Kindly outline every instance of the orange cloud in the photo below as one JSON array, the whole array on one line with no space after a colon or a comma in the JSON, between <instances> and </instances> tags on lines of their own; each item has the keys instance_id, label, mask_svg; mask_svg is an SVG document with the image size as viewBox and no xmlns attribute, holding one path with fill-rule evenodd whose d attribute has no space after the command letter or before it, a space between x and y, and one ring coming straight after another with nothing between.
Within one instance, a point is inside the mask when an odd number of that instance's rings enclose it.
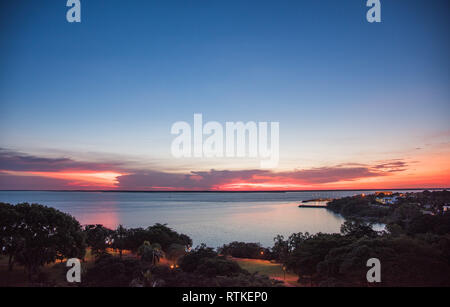
<instances>
[{"instance_id":1,"label":"orange cloud","mask_svg":"<svg viewBox=\"0 0 450 307\"><path fill-rule=\"evenodd\" d=\"M437 188L450 187L450 156L448 151L432 152L421 151L412 158L377 161L369 164L355 163L349 163L325 167L302 169L296 169L288 171L273 171L257 169L241 170L224 170L194 171L186 173L173 173L150 170L145 171L127 170L116 163L105 163L81 162L66 158L52 159L0 151L0 189L81 189L92 190L96 189L115 190L212 190L247 191L272 190L352 189Z\"/></svg>"},{"instance_id":2,"label":"orange cloud","mask_svg":"<svg viewBox=\"0 0 450 307\"><path fill-rule=\"evenodd\" d=\"M27 171L3 171L2 173L14 176L40 177L45 178L60 179L66 181L68 186L85 187L94 187L115 188L117 185L117 178L120 176L127 175L124 173L120 173L112 171L89 171L65 172L64 171L58 172L49 172Z\"/></svg>"}]
</instances>

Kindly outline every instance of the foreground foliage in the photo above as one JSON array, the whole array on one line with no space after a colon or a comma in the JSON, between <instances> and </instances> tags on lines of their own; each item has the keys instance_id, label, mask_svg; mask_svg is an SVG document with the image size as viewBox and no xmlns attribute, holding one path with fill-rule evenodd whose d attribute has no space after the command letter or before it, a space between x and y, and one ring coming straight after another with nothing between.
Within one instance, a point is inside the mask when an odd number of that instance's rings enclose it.
<instances>
[{"instance_id":1,"label":"foreground foliage","mask_svg":"<svg viewBox=\"0 0 450 307\"><path fill-rule=\"evenodd\" d=\"M0 202L0 236L1 252L9 257L9 270L12 270L15 262L24 266L28 274L30 280L35 275L39 273L39 269L44 265L60 259L75 257L83 258L85 251L85 236L79 223L71 216L55 209L35 204L22 203L14 206Z\"/></svg>"},{"instance_id":2,"label":"foreground foliage","mask_svg":"<svg viewBox=\"0 0 450 307\"><path fill-rule=\"evenodd\" d=\"M89 269L83 278L83 286L119 286L123 287L127 286L138 287L239 287L265 287L280 286L282 283L258 274L251 274L244 270L235 262L217 255L212 249L202 245L191 252L187 254L180 259L180 265L176 267L164 265L156 265L136 259L121 259L120 257L106 256L104 255L98 259L93 267Z\"/></svg>"}]
</instances>

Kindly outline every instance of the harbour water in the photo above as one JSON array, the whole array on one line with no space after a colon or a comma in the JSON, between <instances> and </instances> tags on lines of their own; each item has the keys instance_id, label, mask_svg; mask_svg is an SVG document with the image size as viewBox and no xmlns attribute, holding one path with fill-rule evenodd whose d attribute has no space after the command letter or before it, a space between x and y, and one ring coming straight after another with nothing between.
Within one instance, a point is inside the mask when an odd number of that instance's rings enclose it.
<instances>
[{"instance_id":1,"label":"harbour water","mask_svg":"<svg viewBox=\"0 0 450 307\"><path fill-rule=\"evenodd\" d=\"M114 228L121 223L126 227L145 227L158 223L166 224L178 232L185 233L193 239L195 245L205 242L208 246L217 247L233 241L258 242L267 247L272 246L274 237L278 234L288 236L295 232L308 232L313 234L318 232L331 233L339 232L341 224L345 221L342 217L322 208L297 208L301 201L320 198L336 198L363 193L359 191L335 191L250 193L180 192L77 192L30 191L0 191L0 201L14 204L25 202L47 205L72 215L82 224L102 224L107 227Z\"/></svg>"}]
</instances>

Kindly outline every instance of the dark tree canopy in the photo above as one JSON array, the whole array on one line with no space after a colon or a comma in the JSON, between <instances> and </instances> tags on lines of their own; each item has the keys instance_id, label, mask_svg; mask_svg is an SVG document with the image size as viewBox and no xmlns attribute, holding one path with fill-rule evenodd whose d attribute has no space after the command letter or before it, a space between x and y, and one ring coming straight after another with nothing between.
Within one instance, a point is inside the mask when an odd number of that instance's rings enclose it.
<instances>
[{"instance_id":1,"label":"dark tree canopy","mask_svg":"<svg viewBox=\"0 0 450 307\"><path fill-rule=\"evenodd\" d=\"M80 225L76 219L69 215L50 207L34 204L23 203L14 206L3 204L0 207L2 212L0 222L2 248L2 252L7 254L15 259L19 263L25 266L30 277L37 272L41 266L53 262L58 259L77 257L83 257L85 252L85 239ZM5 217L2 213L6 213Z\"/></svg>"},{"instance_id":2,"label":"dark tree canopy","mask_svg":"<svg viewBox=\"0 0 450 307\"><path fill-rule=\"evenodd\" d=\"M229 255L233 257L240 258L251 258L255 259L262 258L265 254L265 249L258 243L251 243L239 242L235 241L228 244L223 245L219 250L219 254L220 253L224 255Z\"/></svg>"}]
</instances>

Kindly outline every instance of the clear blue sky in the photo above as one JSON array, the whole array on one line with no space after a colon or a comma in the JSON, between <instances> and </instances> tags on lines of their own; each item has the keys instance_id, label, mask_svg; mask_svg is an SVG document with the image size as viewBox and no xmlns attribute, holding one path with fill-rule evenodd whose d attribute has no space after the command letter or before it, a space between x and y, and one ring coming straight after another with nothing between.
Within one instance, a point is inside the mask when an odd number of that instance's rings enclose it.
<instances>
[{"instance_id":1,"label":"clear blue sky","mask_svg":"<svg viewBox=\"0 0 450 307\"><path fill-rule=\"evenodd\" d=\"M320 1L193 0L169 1L81 0L82 23L72 25L66 21L66 1L25 1L5 0L0 5L0 147L28 154L42 154L92 160L115 155L146 162L148 167L156 164L159 169L208 169L216 166L193 161L173 161L169 155L172 123L179 120L192 121L194 112L203 113L205 120L226 121L280 121L282 169L310 167L409 157L408 151L425 146L430 137L450 131L449 1L443 0L382 0L382 24L369 24L365 19L367 8L364 0ZM216 167L233 168L225 163Z\"/></svg>"}]
</instances>

